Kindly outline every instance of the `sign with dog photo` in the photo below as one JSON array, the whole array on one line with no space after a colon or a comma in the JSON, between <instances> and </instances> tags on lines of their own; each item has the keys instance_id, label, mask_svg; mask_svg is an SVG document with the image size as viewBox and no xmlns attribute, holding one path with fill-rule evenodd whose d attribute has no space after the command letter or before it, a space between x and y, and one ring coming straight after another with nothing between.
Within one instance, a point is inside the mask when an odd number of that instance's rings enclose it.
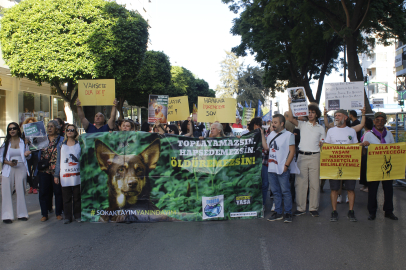
<instances>
[{"instance_id":1,"label":"sign with dog photo","mask_svg":"<svg viewBox=\"0 0 406 270\"><path fill-rule=\"evenodd\" d=\"M149 95L148 112L148 123L152 124L156 121L160 121L160 123L166 123L168 122L167 118L168 112L168 102L169 96L167 95Z\"/></svg>"},{"instance_id":2,"label":"sign with dog photo","mask_svg":"<svg viewBox=\"0 0 406 270\"><path fill-rule=\"evenodd\" d=\"M82 134L79 139L82 150L81 159L82 220L94 222L128 222L187 221L246 219L262 217L261 142L261 135L258 131L249 133L239 138L212 138L203 140L175 135L130 131L124 132ZM243 193L250 203L236 203L236 197L241 197ZM237 214L255 212L259 215Z\"/></svg>"},{"instance_id":3,"label":"sign with dog photo","mask_svg":"<svg viewBox=\"0 0 406 270\"><path fill-rule=\"evenodd\" d=\"M291 102L290 106L294 117L305 116L309 115L308 114L308 103L304 87L296 87L292 88L287 88L289 98L291 98Z\"/></svg>"}]
</instances>

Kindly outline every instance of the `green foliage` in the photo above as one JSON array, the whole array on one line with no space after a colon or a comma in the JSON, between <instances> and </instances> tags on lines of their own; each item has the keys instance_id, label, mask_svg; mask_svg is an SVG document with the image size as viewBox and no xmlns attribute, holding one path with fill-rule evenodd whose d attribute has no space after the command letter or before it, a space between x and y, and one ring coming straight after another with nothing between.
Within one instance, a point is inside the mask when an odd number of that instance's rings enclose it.
<instances>
[{"instance_id":1,"label":"green foliage","mask_svg":"<svg viewBox=\"0 0 406 270\"><path fill-rule=\"evenodd\" d=\"M262 160L261 155L261 142L259 133L251 133L240 139L242 140L253 137L256 143L254 147L254 153L232 156L208 156L198 158L204 160L217 160L246 157L255 157L255 164L240 166L221 167L213 168L208 167L192 168L186 168L171 164L173 157L183 162L187 160L193 161L194 157L179 156L179 139L193 141L197 139L171 135L162 136L155 133L137 132L115 132L111 133L82 134L79 139L82 150L81 160L82 216L83 221L97 221L97 217L91 216L91 210L103 210L109 208L108 198L107 175L100 168L95 155L94 142L96 138L102 141L118 154L140 154L155 138L160 138L161 144L159 161L156 168L151 171L147 177L151 184L152 189L150 199L160 210L172 210L180 213L170 216L185 221L197 221L202 220L202 196L208 197L224 194L225 219L229 219L229 212L236 212L257 211L260 217L262 208L261 173ZM251 205L240 206L235 204L233 200L239 195L247 195L252 196ZM224 146L220 149L235 148L234 146ZM200 149L209 150L209 146Z\"/></svg>"},{"instance_id":2,"label":"green foliage","mask_svg":"<svg viewBox=\"0 0 406 270\"><path fill-rule=\"evenodd\" d=\"M262 68L256 67L247 66L245 70L241 70L238 76L238 83L237 102L244 104L244 101L252 101L251 107L257 109L258 105L258 100L260 100L263 104L265 100L265 96L269 95L269 89L263 85L263 80L264 72Z\"/></svg>"},{"instance_id":3,"label":"green foliage","mask_svg":"<svg viewBox=\"0 0 406 270\"><path fill-rule=\"evenodd\" d=\"M120 90L122 84L129 84L138 72L143 61L148 39L147 23L138 13L126 9L116 3L102 0L77 0L73 1L59 0L26 0L5 11L4 16L1 21L0 38L3 56L13 76L24 77L39 83L47 82L54 86L62 97L72 105L77 96L76 88L78 79L115 78L117 86L117 96L121 94ZM68 89L64 91L60 88L63 83L68 83Z\"/></svg>"},{"instance_id":4,"label":"green foliage","mask_svg":"<svg viewBox=\"0 0 406 270\"><path fill-rule=\"evenodd\" d=\"M234 94L238 92L238 73L240 65L238 58L236 54L232 52L226 51L226 55L225 59L221 61L220 66L221 64L220 79L221 84L216 86L216 91L219 95L219 97L226 98L232 98Z\"/></svg>"}]
</instances>

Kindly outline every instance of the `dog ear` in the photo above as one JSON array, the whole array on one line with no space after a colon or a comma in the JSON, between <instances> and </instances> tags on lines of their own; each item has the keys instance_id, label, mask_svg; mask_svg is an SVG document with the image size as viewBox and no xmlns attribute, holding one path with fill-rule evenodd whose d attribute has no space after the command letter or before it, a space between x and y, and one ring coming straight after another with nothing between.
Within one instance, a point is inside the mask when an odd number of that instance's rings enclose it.
<instances>
[{"instance_id":1,"label":"dog ear","mask_svg":"<svg viewBox=\"0 0 406 270\"><path fill-rule=\"evenodd\" d=\"M143 158L144 162L150 170L156 168L157 163L159 159L160 153L160 139L156 139L139 155Z\"/></svg>"},{"instance_id":2,"label":"dog ear","mask_svg":"<svg viewBox=\"0 0 406 270\"><path fill-rule=\"evenodd\" d=\"M95 150L97 159L101 170L106 171L111 164L113 159L116 155L109 147L99 140L95 140Z\"/></svg>"}]
</instances>

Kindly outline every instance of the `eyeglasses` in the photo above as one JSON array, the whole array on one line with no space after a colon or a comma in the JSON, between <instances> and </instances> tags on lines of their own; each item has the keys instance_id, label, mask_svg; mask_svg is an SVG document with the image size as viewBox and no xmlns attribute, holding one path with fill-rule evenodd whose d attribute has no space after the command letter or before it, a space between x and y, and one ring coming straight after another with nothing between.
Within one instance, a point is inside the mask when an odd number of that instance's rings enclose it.
<instances>
[{"instance_id":1,"label":"eyeglasses","mask_svg":"<svg viewBox=\"0 0 406 270\"><path fill-rule=\"evenodd\" d=\"M8 128L8 131L14 130L18 130L18 128L16 127L10 127L12 128Z\"/></svg>"},{"instance_id":2,"label":"eyeglasses","mask_svg":"<svg viewBox=\"0 0 406 270\"><path fill-rule=\"evenodd\" d=\"M174 130L168 129L167 132L169 133L174 132Z\"/></svg>"},{"instance_id":3,"label":"eyeglasses","mask_svg":"<svg viewBox=\"0 0 406 270\"><path fill-rule=\"evenodd\" d=\"M75 132L75 129L66 129L67 132Z\"/></svg>"}]
</instances>

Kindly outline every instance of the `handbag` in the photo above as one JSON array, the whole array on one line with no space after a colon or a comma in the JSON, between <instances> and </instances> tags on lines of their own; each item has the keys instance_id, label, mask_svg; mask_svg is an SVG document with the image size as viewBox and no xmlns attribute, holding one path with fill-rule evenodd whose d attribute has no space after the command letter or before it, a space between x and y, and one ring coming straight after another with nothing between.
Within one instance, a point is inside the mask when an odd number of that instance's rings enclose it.
<instances>
[{"instance_id":1,"label":"handbag","mask_svg":"<svg viewBox=\"0 0 406 270\"><path fill-rule=\"evenodd\" d=\"M50 165L50 160L52 156L53 153L57 147L57 144L53 149L48 159L45 159L38 161L38 169L39 171L43 171L47 169ZM59 142L59 135L58 138L57 142Z\"/></svg>"}]
</instances>

